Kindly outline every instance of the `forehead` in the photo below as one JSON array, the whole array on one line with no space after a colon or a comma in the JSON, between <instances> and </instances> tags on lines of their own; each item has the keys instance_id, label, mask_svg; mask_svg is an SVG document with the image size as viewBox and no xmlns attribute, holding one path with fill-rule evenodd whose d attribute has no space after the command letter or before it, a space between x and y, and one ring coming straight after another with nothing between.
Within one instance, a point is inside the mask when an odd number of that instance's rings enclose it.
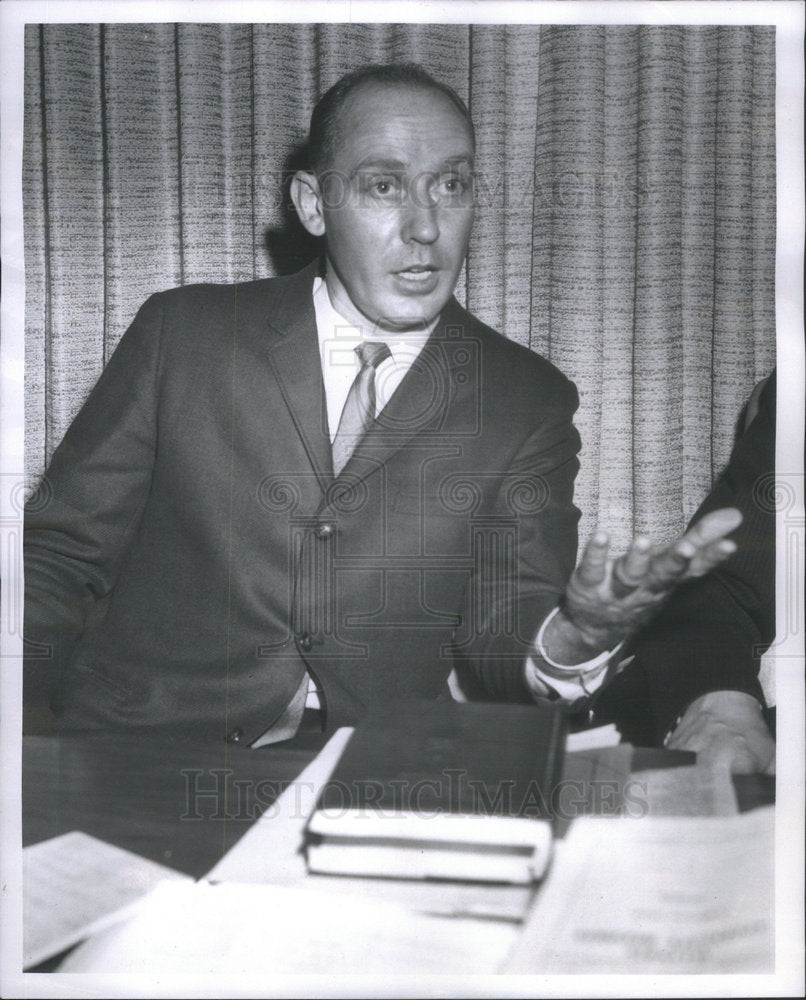
<instances>
[{"instance_id":1,"label":"forehead","mask_svg":"<svg viewBox=\"0 0 806 1000\"><path fill-rule=\"evenodd\" d=\"M437 90L426 86L367 83L356 88L347 98L337 119L333 152L336 167L353 168L366 161L393 158L410 165L438 164L447 159L465 158L472 161L473 141L467 121L448 96Z\"/></svg>"}]
</instances>

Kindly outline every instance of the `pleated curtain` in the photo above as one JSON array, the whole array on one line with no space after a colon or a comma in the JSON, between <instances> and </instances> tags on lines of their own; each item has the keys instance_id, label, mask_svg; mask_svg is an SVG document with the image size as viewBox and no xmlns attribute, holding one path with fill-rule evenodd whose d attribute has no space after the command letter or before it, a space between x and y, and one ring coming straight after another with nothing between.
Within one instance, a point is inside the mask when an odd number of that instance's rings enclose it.
<instances>
[{"instance_id":1,"label":"pleated curtain","mask_svg":"<svg viewBox=\"0 0 806 1000\"><path fill-rule=\"evenodd\" d=\"M191 282L228 282L294 271L314 252L291 216L286 185L317 97L344 72L367 62L414 60L456 89L470 104L478 135L478 217L457 296L479 318L554 362L579 386L578 423L583 442L576 498L585 535L599 523L623 546L636 530L664 541L680 530L728 457L739 412L754 383L775 364L775 34L769 27L314 24L29 25L26 37L24 184L26 291L26 447L28 476L33 484L142 301L152 292Z\"/></svg>"}]
</instances>

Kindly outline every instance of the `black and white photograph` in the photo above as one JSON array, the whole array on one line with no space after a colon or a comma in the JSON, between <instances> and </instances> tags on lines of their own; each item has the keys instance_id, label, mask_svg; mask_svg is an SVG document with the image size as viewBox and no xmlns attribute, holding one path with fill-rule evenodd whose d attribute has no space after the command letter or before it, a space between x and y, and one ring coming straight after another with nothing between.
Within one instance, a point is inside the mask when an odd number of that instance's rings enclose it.
<instances>
[{"instance_id":1,"label":"black and white photograph","mask_svg":"<svg viewBox=\"0 0 806 1000\"><path fill-rule=\"evenodd\" d=\"M0 995L33 997L676 997L804 995L804 669L803 2L650 2L170 3L7 0L2 6L2 432L0 456L2 891Z\"/></svg>"}]
</instances>

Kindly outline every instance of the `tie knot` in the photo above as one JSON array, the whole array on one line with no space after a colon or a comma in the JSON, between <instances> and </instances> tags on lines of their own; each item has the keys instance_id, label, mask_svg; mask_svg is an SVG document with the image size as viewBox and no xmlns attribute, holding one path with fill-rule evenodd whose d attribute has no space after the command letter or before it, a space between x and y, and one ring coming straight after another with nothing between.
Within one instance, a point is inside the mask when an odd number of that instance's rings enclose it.
<instances>
[{"instance_id":1,"label":"tie knot","mask_svg":"<svg viewBox=\"0 0 806 1000\"><path fill-rule=\"evenodd\" d=\"M390 349L386 343L380 342L362 341L355 349L362 366L363 367L371 366L376 369L380 364L391 356Z\"/></svg>"}]
</instances>

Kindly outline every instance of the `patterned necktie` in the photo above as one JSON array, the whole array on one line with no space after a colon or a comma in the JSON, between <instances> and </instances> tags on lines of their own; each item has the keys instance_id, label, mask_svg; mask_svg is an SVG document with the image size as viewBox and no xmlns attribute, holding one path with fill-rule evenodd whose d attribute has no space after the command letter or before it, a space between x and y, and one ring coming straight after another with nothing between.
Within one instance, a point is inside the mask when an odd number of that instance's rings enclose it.
<instances>
[{"instance_id":1,"label":"patterned necktie","mask_svg":"<svg viewBox=\"0 0 806 1000\"><path fill-rule=\"evenodd\" d=\"M339 424L332 446L333 467L335 475L338 476L358 443L374 419L376 402L375 382L376 368L392 355L386 343L365 341L354 349L361 363L361 367L349 391L340 419Z\"/></svg>"}]
</instances>

